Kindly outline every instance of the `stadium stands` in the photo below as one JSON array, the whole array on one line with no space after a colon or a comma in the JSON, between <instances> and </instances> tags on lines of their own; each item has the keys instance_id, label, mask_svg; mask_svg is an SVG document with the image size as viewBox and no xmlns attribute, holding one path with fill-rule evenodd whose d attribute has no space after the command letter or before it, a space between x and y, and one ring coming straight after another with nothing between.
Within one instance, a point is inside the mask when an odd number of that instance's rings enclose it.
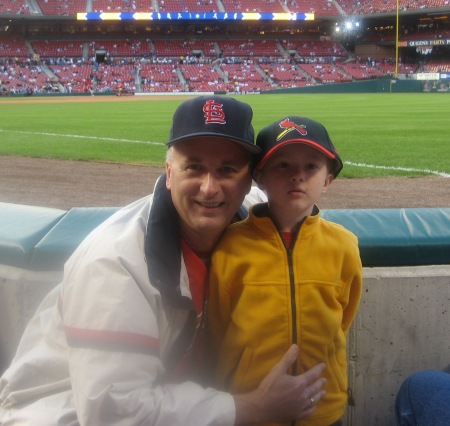
<instances>
[{"instance_id":1,"label":"stadium stands","mask_svg":"<svg viewBox=\"0 0 450 426\"><path fill-rule=\"evenodd\" d=\"M295 65L287 64L262 64L261 67L271 80L277 87L282 88L297 87L302 86L308 84L308 79Z\"/></svg>"},{"instance_id":2,"label":"stadium stands","mask_svg":"<svg viewBox=\"0 0 450 426\"><path fill-rule=\"evenodd\" d=\"M317 0L313 2L308 0L152 0L38 0L34 2L6 0L0 4L0 13L16 15L42 14L50 16L69 15L74 15L78 12L92 11L97 12L150 12L154 11L177 12L183 12L188 11L201 13L218 11L255 13L260 12L268 12L283 13L288 12L313 13L318 16L362 15L391 12L396 11L396 3L384 0L362 0L358 1L350 0ZM445 8L449 6L448 0L399 0L399 10L408 11Z\"/></svg>"},{"instance_id":3,"label":"stadium stands","mask_svg":"<svg viewBox=\"0 0 450 426\"><path fill-rule=\"evenodd\" d=\"M345 73L349 75L355 80L364 80L376 78L381 77L384 75L382 71L375 67L370 66L365 64L348 63L346 64L339 64L339 66Z\"/></svg>"},{"instance_id":4,"label":"stadium stands","mask_svg":"<svg viewBox=\"0 0 450 426\"><path fill-rule=\"evenodd\" d=\"M378 63L377 67L381 72L382 70L383 75L387 75L390 76L395 74L395 64L392 60L391 62ZM410 74L414 73L418 66L401 64L398 64L398 73L403 74Z\"/></svg>"},{"instance_id":5,"label":"stadium stands","mask_svg":"<svg viewBox=\"0 0 450 426\"><path fill-rule=\"evenodd\" d=\"M180 92L185 91L184 86L180 81L175 64L169 64L142 64L140 70L142 91L151 93L154 92Z\"/></svg>"},{"instance_id":6,"label":"stadium stands","mask_svg":"<svg viewBox=\"0 0 450 426\"><path fill-rule=\"evenodd\" d=\"M92 11L97 12L150 12L154 12L153 2L150 0L92 0ZM77 11L79 12L84 11L84 9Z\"/></svg>"},{"instance_id":7,"label":"stadium stands","mask_svg":"<svg viewBox=\"0 0 450 426\"><path fill-rule=\"evenodd\" d=\"M249 39L247 40L227 40L220 43L220 47L223 57L262 57L281 57L281 52L277 45L276 41L272 40L255 40Z\"/></svg>"},{"instance_id":8,"label":"stadium stands","mask_svg":"<svg viewBox=\"0 0 450 426\"><path fill-rule=\"evenodd\" d=\"M64 40L34 40L30 42L36 54L37 54L42 58L60 58L64 57L69 58L80 58L82 57L84 42L75 40L70 41ZM28 47L27 49L27 55L29 54Z\"/></svg>"},{"instance_id":9,"label":"stadium stands","mask_svg":"<svg viewBox=\"0 0 450 426\"><path fill-rule=\"evenodd\" d=\"M396 11L396 2L394 2L383 0L367 0L361 1L343 0L339 0L340 5L346 14L354 16L357 15L366 15L380 13L392 12ZM408 11L430 9L444 8L449 6L448 0L422 0L418 1L412 0L399 0L399 10L403 12Z\"/></svg>"},{"instance_id":10,"label":"stadium stands","mask_svg":"<svg viewBox=\"0 0 450 426\"><path fill-rule=\"evenodd\" d=\"M265 79L264 73L261 69L257 69L255 65L249 61L248 63L222 63L220 67L222 71L226 76L232 88L230 91L237 92L252 92L264 90L269 90L273 88L270 82Z\"/></svg>"},{"instance_id":11,"label":"stadium stands","mask_svg":"<svg viewBox=\"0 0 450 426\"><path fill-rule=\"evenodd\" d=\"M13 64L4 66L0 79L2 93L6 89L9 93L16 94L30 95L35 92L50 93L57 91L56 87L56 78L54 82L49 76L42 72L41 67L35 65L24 63L19 64Z\"/></svg>"},{"instance_id":12,"label":"stadium stands","mask_svg":"<svg viewBox=\"0 0 450 426\"><path fill-rule=\"evenodd\" d=\"M335 41L323 40L305 40L301 41L291 40L287 41L283 39L282 45L285 50L290 53L294 53L297 55L306 58L311 57L343 57L347 56L347 52L340 42Z\"/></svg>"},{"instance_id":13,"label":"stadium stands","mask_svg":"<svg viewBox=\"0 0 450 426\"><path fill-rule=\"evenodd\" d=\"M423 72L450 72L450 61L446 62L438 61L430 61L430 62L424 65L423 68Z\"/></svg>"},{"instance_id":14,"label":"stadium stands","mask_svg":"<svg viewBox=\"0 0 450 426\"><path fill-rule=\"evenodd\" d=\"M159 0L159 10L169 12L187 12L191 11L198 12L207 12L218 11L217 3L216 0Z\"/></svg>"},{"instance_id":15,"label":"stadium stands","mask_svg":"<svg viewBox=\"0 0 450 426\"><path fill-rule=\"evenodd\" d=\"M351 81L351 77L347 75L340 69L328 64L323 63L319 64L300 64L299 68L312 77L316 81L325 84L347 82Z\"/></svg>"},{"instance_id":16,"label":"stadium stands","mask_svg":"<svg viewBox=\"0 0 450 426\"><path fill-rule=\"evenodd\" d=\"M76 15L76 13L86 11L87 4L85 0L35 0L41 11L43 15L49 15L53 16L62 15Z\"/></svg>"},{"instance_id":17,"label":"stadium stands","mask_svg":"<svg viewBox=\"0 0 450 426\"><path fill-rule=\"evenodd\" d=\"M194 57L200 56L207 57L217 57L216 43L212 40L192 39L178 39L162 40L158 39L153 41L154 49L154 54L159 57L182 58L191 56Z\"/></svg>"},{"instance_id":18,"label":"stadium stands","mask_svg":"<svg viewBox=\"0 0 450 426\"><path fill-rule=\"evenodd\" d=\"M393 48L396 36L394 25L366 25L361 34L350 42L344 37L338 38L329 33L319 31L320 22L345 19L348 14L367 14L373 16L382 13L394 11L394 5L384 0L318 0L313 2L305 0L41 0L32 1L6 0L0 3L0 16L29 15L32 23L35 16L52 18L41 26L39 18L27 29L11 31L7 22L0 36L0 81L2 93L81 92L115 92L121 88L128 91L157 92L204 91L253 92L273 89L367 80L393 76L397 71L400 77L418 72L449 72L450 62L438 45L435 49L424 47L411 48L395 65ZM149 24L142 23L135 28L133 23L74 23L75 13L84 11L115 12L189 11L195 13L218 11L255 13L260 12L314 12L316 16L325 16L325 21L319 20L316 26L305 27L288 23L276 23L266 28L259 22L224 25L189 23L178 25L154 23ZM424 11L423 19L410 20L400 27L400 40L404 49L407 42L419 40L448 40L450 36L450 23L448 17L433 20L427 12L436 9L449 10L449 0L422 0L418 3L408 0L399 0L401 11L405 13L419 8ZM352 50L352 43L360 43L361 50ZM59 23L53 29L52 19Z\"/></svg>"},{"instance_id":19,"label":"stadium stands","mask_svg":"<svg viewBox=\"0 0 450 426\"><path fill-rule=\"evenodd\" d=\"M147 40L140 39L136 40L124 39L116 39L114 40L95 40L90 43L90 55L95 56L95 51L104 51L107 58L108 57L138 57L149 56L152 52L152 48Z\"/></svg>"},{"instance_id":20,"label":"stadium stands","mask_svg":"<svg viewBox=\"0 0 450 426\"><path fill-rule=\"evenodd\" d=\"M18 1L4 0L0 5L0 13L4 14L21 15L29 15L30 11L28 3L25 1Z\"/></svg>"},{"instance_id":21,"label":"stadium stands","mask_svg":"<svg viewBox=\"0 0 450 426\"><path fill-rule=\"evenodd\" d=\"M103 63L94 68L92 75L92 79L97 91L102 92L114 92L116 93L121 92L134 93L136 90L136 70L133 64L126 63L122 64L109 64Z\"/></svg>"},{"instance_id":22,"label":"stadium stands","mask_svg":"<svg viewBox=\"0 0 450 426\"><path fill-rule=\"evenodd\" d=\"M92 66L88 64L69 64L71 63L63 65L49 65L49 69L55 74L63 92L72 93L80 93L87 92L92 85L92 80L93 76L92 71Z\"/></svg>"},{"instance_id":23,"label":"stadium stands","mask_svg":"<svg viewBox=\"0 0 450 426\"><path fill-rule=\"evenodd\" d=\"M320 0L312 2L308 0L287 0L287 4L289 11L293 12L308 13L313 13L318 16L337 16L341 14L337 6L337 2L330 0Z\"/></svg>"},{"instance_id":24,"label":"stadium stands","mask_svg":"<svg viewBox=\"0 0 450 426\"><path fill-rule=\"evenodd\" d=\"M222 75L216 70L214 66L206 64L181 64L179 68L185 79L189 90L194 92L203 91L226 91L227 85Z\"/></svg>"},{"instance_id":25,"label":"stadium stands","mask_svg":"<svg viewBox=\"0 0 450 426\"><path fill-rule=\"evenodd\" d=\"M28 47L23 37L21 36L11 36L3 34L0 34L0 57L9 58L25 58L29 56L30 52Z\"/></svg>"},{"instance_id":26,"label":"stadium stands","mask_svg":"<svg viewBox=\"0 0 450 426\"><path fill-rule=\"evenodd\" d=\"M222 0L223 8L228 12L269 12L282 13L288 11L282 5L279 0Z\"/></svg>"}]
</instances>

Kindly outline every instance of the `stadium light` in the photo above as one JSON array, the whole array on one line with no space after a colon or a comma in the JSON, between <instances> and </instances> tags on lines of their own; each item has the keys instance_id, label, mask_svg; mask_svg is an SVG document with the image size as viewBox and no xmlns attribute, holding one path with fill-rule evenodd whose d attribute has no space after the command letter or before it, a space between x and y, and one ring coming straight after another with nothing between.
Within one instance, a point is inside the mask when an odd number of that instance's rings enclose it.
<instances>
[{"instance_id":1,"label":"stadium light","mask_svg":"<svg viewBox=\"0 0 450 426\"><path fill-rule=\"evenodd\" d=\"M335 24L335 33L346 34L351 35L357 32L360 28L360 22L352 19L349 19L340 24L338 23Z\"/></svg>"}]
</instances>

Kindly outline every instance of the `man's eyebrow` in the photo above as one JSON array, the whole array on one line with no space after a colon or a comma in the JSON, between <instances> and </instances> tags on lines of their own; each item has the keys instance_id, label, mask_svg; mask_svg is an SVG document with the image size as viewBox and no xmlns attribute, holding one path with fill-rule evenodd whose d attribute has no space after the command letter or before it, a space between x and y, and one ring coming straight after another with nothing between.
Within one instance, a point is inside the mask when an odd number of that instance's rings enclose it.
<instances>
[{"instance_id":1,"label":"man's eyebrow","mask_svg":"<svg viewBox=\"0 0 450 426\"><path fill-rule=\"evenodd\" d=\"M187 156L183 162L187 163L190 162L200 162L202 161L199 157L195 156L188 156L188 158Z\"/></svg>"}]
</instances>

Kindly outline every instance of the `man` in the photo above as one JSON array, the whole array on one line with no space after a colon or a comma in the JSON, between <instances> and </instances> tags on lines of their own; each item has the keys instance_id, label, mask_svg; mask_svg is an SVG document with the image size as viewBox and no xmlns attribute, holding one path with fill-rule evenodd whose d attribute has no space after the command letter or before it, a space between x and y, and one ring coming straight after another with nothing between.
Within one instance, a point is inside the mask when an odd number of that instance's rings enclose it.
<instances>
[{"instance_id":1,"label":"man","mask_svg":"<svg viewBox=\"0 0 450 426\"><path fill-rule=\"evenodd\" d=\"M255 391L234 396L199 385L207 358L202 331L206 307L206 259L228 224L243 214L242 202L251 185L250 164L255 148L251 108L246 104L230 98L211 96L192 99L181 104L174 114L166 163L166 175L158 180L152 195L123 208L90 234L66 263L63 282L45 298L26 330L12 364L0 380L0 423L4 426L21 424L37 426L62 425L163 425L229 425L271 420L284 420L311 415L310 397L321 393L324 380L319 377L324 365L318 365L301 376L293 377L285 373L298 354L298 347L292 347ZM252 192L247 197L245 205L259 200Z\"/></svg>"}]
</instances>

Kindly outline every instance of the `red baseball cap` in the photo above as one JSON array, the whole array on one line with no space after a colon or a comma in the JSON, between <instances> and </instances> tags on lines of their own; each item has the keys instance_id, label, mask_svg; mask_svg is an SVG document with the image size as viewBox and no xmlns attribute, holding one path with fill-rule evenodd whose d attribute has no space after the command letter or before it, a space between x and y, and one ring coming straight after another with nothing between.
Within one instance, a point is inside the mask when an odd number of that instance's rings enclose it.
<instances>
[{"instance_id":1,"label":"red baseball cap","mask_svg":"<svg viewBox=\"0 0 450 426\"><path fill-rule=\"evenodd\" d=\"M288 144L295 143L302 143L314 147L333 161L334 166L332 172L335 178L339 174L343 167L343 163L329 136L327 131L324 126L320 123L305 117L295 116L288 116L262 129L259 133L256 140L256 145L262 150L256 157L256 169L261 169L272 154L278 149Z\"/></svg>"}]
</instances>

